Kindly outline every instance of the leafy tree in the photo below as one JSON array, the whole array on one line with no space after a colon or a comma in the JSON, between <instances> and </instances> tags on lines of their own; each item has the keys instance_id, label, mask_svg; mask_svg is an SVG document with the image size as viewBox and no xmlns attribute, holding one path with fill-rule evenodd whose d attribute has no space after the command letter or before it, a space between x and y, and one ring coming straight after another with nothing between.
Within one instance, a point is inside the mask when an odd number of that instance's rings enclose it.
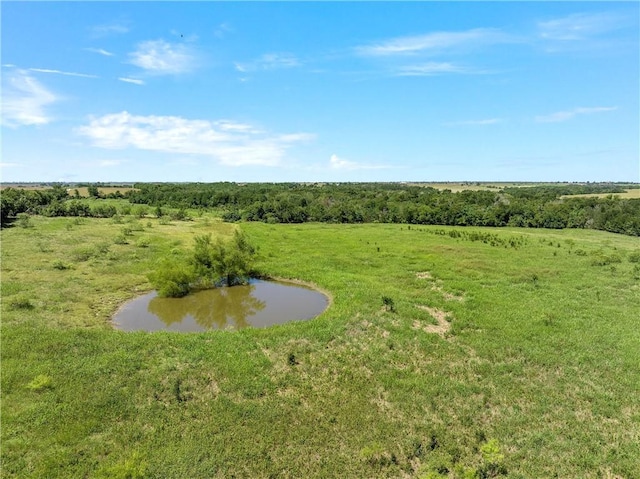
<instances>
[{"instance_id":1,"label":"leafy tree","mask_svg":"<svg viewBox=\"0 0 640 479\"><path fill-rule=\"evenodd\" d=\"M164 297L182 297L188 294L194 279L194 274L192 269L188 265L176 261L164 260L154 272L148 275L149 280L157 291L159 296Z\"/></svg>"},{"instance_id":2,"label":"leafy tree","mask_svg":"<svg viewBox=\"0 0 640 479\"><path fill-rule=\"evenodd\" d=\"M98 187L95 185L89 185L88 188L88 193L90 197L96 198L100 198L100 193Z\"/></svg>"},{"instance_id":3,"label":"leafy tree","mask_svg":"<svg viewBox=\"0 0 640 479\"><path fill-rule=\"evenodd\" d=\"M255 249L242 232L236 230L232 239L225 241L218 237L213 243L210 235L202 235L195 238L196 243L193 258L193 262L197 277L207 281L225 284L229 286L245 283L253 272L253 261L255 254Z\"/></svg>"}]
</instances>

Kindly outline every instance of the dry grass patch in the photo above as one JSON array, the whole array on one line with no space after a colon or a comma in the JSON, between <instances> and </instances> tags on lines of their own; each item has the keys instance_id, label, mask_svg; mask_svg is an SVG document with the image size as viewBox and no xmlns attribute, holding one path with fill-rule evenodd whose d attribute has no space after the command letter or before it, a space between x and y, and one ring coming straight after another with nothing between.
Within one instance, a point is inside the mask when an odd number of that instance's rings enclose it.
<instances>
[{"instance_id":1,"label":"dry grass patch","mask_svg":"<svg viewBox=\"0 0 640 479\"><path fill-rule=\"evenodd\" d=\"M413 324L413 329L421 329L426 332L440 335L442 338L452 328L448 318L452 316L450 313L434 308L418 305L416 307L427 312L437 321L436 325L431 324L424 326L417 319Z\"/></svg>"},{"instance_id":2,"label":"dry grass patch","mask_svg":"<svg viewBox=\"0 0 640 479\"><path fill-rule=\"evenodd\" d=\"M442 295L443 298L447 301L464 301L464 296L454 294L449 292L444 289L442 285L442 281L435 278L433 276L430 272L426 271L416 273L416 278L420 280L425 280L429 281L431 285L430 289Z\"/></svg>"}]
</instances>

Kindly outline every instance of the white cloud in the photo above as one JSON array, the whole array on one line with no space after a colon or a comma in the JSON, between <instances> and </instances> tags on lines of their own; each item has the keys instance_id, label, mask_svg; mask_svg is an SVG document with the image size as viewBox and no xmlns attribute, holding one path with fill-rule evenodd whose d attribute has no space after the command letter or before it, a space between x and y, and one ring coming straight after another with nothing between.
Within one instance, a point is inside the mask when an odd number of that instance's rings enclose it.
<instances>
[{"instance_id":1,"label":"white cloud","mask_svg":"<svg viewBox=\"0 0 640 479\"><path fill-rule=\"evenodd\" d=\"M117 79L123 82L139 85L143 85L145 84L143 80L125 77L120 77Z\"/></svg>"},{"instance_id":2,"label":"white cloud","mask_svg":"<svg viewBox=\"0 0 640 479\"><path fill-rule=\"evenodd\" d=\"M446 62L428 62L428 63L416 65L408 65L399 67L397 71L397 76L430 76L442 74L480 74L485 72L470 69L462 66Z\"/></svg>"},{"instance_id":3,"label":"white cloud","mask_svg":"<svg viewBox=\"0 0 640 479\"><path fill-rule=\"evenodd\" d=\"M603 12L605 13L579 13L556 19L540 22L537 24L539 37L550 40L570 41L581 40L606 33L623 27L628 24L628 20L618 14Z\"/></svg>"},{"instance_id":4,"label":"white cloud","mask_svg":"<svg viewBox=\"0 0 640 479\"><path fill-rule=\"evenodd\" d=\"M221 164L229 166L255 165L260 166L279 166L287 150L299 142L311 140L315 136L305 133L279 135L265 133L249 125L223 120L216 122L204 120L192 120L174 116L136 116L124 111L92 119L88 125L78 128L77 132L91 139L95 146L108 149L118 149L133 148L144 150L178 154L198 155L213 158Z\"/></svg>"},{"instance_id":5,"label":"white cloud","mask_svg":"<svg viewBox=\"0 0 640 479\"><path fill-rule=\"evenodd\" d=\"M105 56L114 56L114 53L108 51L100 48L85 48L85 50Z\"/></svg>"},{"instance_id":6,"label":"white cloud","mask_svg":"<svg viewBox=\"0 0 640 479\"><path fill-rule=\"evenodd\" d=\"M45 110L47 106L57 101L57 97L27 72L23 70L17 70L3 75L2 103L2 124L13 127L24 125L39 125L48 123L52 120Z\"/></svg>"},{"instance_id":7,"label":"white cloud","mask_svg":"<svg viewBox=\"0 0 640 479\"><path fill-rule=\"evenodd\" d=\"M598 113L617 110L617 107L579 107L572 110L556 112L548 115L544 115L535 117L535 121L540 123L561 122L569 120L579 115Z\"/></svg>"},{"instance_id":8,"label":"white cloud","mask_svg":"<svg viewBox=\"0 0 640 479\"><path fill-rule=\"evenodd\" d=\"M103 37L116 34L123 34L129 32L129 27L121 23L112 23L108 24L104 24L91 27L90 30L93 37L96 38Z\"/></svg>"},{"instance_id":9,"label":"white cloud","mask_svg":"<svg viewBox=\"0 0 640 479\"><path fill-rule=\"evenodd\" d=\"M301 65L301 62L293 55L289 53L267 53L257 59L250 62L242 63L238 62L234 63L236 70L243 72L249 72L261 70L271 70L296 67Z\"/></svg>"},{"instance_id":10,"label":"white cloud","mask_svg":"<svg viewBox=\"0 0 640 479\"><path fill-rule=\"evenodd\" d=\"M29 71L41 73L56 74L68 76L72 76L88 78L99 78L95 75L81 73L71 72L62 71L53 69L33 68L29 68Z\"/></svg>"},{"instance_id":11,"label":"white cloud","mask_svg":"<svg viewBox=\"0 0 640 479\"><path fill-rule=\"evenodd\" d=\"M492 44L510 41L509 37L499 30L479 28L458 32L435 32L421 35L398 37L374 44L359 46L355 50L359 55L368 56L378 56L401 55L421 53L438 53L461 47L477 46L481 44Z\"/></svg>"},{"instance_id":12,"label":"white cloud","mask_svg":"<svg viewBox=\"0 0 640 479\"><path fill-rule=\"evenodd\" d=\"M378 165L362 163L351 161L341 158L334 154L330 157L329 164L329 168L336 170L346 170L351 171L355 170L372 169L383 169L390 168L390 166L384 165Z\"/></svg>"},{"instance_id":13,"label":"white cloud","mask_svg":"<svg viewBox=\"0 0 640 479\"><path fill-rule=\"evenodd\" d=\"M468 120L444 123L443 125L448 126L480 126L491 125L501 123L505 121L500 118L490 118L488 119L472 120Z\"/></svg>"},{"instance_id":14,"label":"white cloud","mask_svg":"<svg viewBox=\"0 0 640 479\"><path fill-rule=\"evenodd\" d=\"M196 57L195 53L191 48L184 44L173 44L162 40L144 41L137 45L137 49L129 54L129 63L137 66L153 74L176 74L185 73L193 70L196 66Z\"/></svg>"}]
</instances>

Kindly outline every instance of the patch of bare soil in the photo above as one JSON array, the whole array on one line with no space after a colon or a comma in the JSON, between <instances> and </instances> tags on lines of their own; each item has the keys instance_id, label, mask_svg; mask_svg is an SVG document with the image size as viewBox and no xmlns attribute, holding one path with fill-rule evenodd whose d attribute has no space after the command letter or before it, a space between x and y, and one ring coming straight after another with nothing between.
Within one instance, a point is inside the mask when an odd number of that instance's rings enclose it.
<instances>
[{"instance_id":1,"label":"patch of bare soil","mask_svg":"<svg viewBox=\"0 0 640 479\"><path fill-rule=\"evenodd\" d=\"M437 322L437 325L430 324L423 326L421 322L416 320L413 324L413 329L422 329L424 332L437 334L443 337L451 329L451 325L448 319L450 317L450 313L438 309L419 305L418 308L428 312Z\"/></svg>"},{"instance_id":2,"label":"patch of bare soil","mask_svg":"<svg viewBox=\"0 0 640 479\"><path fill-rule=\"evenodd\" d=\"M434 277L430 272L426 271L422 272L416 272L416 279L423 279L428 280L431 284L431 290L437 292L441 294L445 300L450 301L454 300L457 301L463 301L465 297L451 293L445 291L441 284L442 282Z\"/></svg>"},{"instance_id":3,"label":"patch of bare soil","mask_svg":"<svg viewBox=\"0 0 640 479\"><path fill-rule=\"evenodd\" d=\"M419 279L433 279L433 278L430 272L426 271L424 272L418 272L416 273L416 277Z\"/></svg>"}]
</instances>

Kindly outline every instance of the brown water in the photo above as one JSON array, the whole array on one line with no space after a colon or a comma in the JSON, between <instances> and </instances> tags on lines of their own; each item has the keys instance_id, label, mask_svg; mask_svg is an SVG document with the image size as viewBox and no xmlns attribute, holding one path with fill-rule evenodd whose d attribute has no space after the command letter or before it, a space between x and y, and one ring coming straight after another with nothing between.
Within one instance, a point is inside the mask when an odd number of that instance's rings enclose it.
<instances>
[{"instance_id":1,"label":"brown water","mask_svg":"<svg viewBox=\"0 0 640 479\"><path fill-rule=\"evenodd\" d=\"M194 332L215 329L254 327L262 328L295 320L311 319L325 310L328 305L328 298L319 292L301 285L273 281L253 280L247 285L216 288L193 293L181 298L161 298L154 292L148 293L125 304L114 316L115 328L126 331L159 331Z\"/></svg>"}]
</instances>

